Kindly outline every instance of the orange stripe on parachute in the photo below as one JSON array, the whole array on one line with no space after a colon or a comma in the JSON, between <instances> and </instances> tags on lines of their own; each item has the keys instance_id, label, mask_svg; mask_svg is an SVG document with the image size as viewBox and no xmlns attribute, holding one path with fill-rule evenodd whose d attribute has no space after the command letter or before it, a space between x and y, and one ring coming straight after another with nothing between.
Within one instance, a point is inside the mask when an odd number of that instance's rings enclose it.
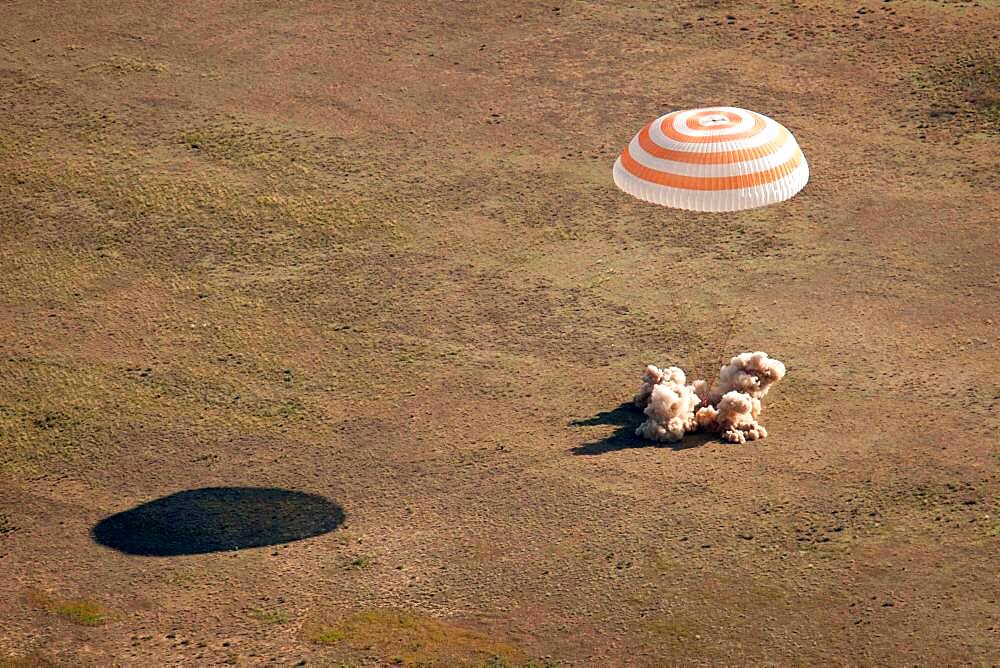
<instances>
[{"instance_id":1,"label":"orange stripe on parachute","mask_svg":"<svg viewBox=\"0 0 1000 668\"><path fill-rule=\"evenodd\" d=\"M745 189L778 181L792 173L801 163L803 159L802 151L798 150L788 161L771 169L761 172L723 177L692 177L655 170L640 164L631 156L627 147L621 156L622 166L635 177L653 184L680 189L706 191Z\"/></svg>"},{"instance_id":2,"label":"orange stripe on parachute","mask_svg":"<svg viewBox=\"0 0 1000 668\"><path fill-rule=\"evenodd\" d=\"M679 151L665 148L654 142L650 135L650 125L646 125L639 134L638 141L641 148L653 157L679 162L702 164L726 164L762 158L777 152L786 142L791 134L782 126L779 133L773 140L758 147L746 150L702 153L689 151Z\"/></svg>"},{"instance_id":3,"label":"orange stripe on parachute","mask_svg":"<svg viewBox=\"0 0 1000 668\"><path fill-rule=\"evenodd\" d=\"M766 126L765 119L757 114L752 114L755 123L750 129L740 133L730 134L721 134L702 136L691 136L680 133L673 126L673 121L678 112L674 112L665 117L660 125L661 131L670 138L681 143L715 143L748 138L759 134Z\"/></svg>"}]
</instances>

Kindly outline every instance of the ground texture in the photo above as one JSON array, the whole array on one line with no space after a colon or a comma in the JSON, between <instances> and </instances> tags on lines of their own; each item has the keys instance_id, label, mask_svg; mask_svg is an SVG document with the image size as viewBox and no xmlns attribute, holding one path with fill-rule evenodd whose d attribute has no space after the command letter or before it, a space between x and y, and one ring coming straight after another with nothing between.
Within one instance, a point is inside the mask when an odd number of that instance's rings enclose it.
<instances>
[{"instance_id":1,"label":"ground texture","mask_svg":"<svg viewBox=\"0 0 1000 668\"><path fill-rule=\"evenodd\" d=\"M550 2L96 2L2 0L0 12L0 665L425 664L996 664L1000 658L999 240L1000 16L996 2ZM611 163L636 129L668 110L715 104L741 106L772 116L793 131L813 169L810 185L786 204L739 214L688 214L634 201L612 187ZM626 406L648 361L710 376L734 353L759 348L786 362L789 374L766 401L767 441L737 446L698 436L677 447L654 447L631 435L641 416ZM137 516L170 506L175 528L212 518L193 545L128 534ZM301 518L305 539L224 551L195 550L241 530L283 536ZM327 503L338 509L321 519L303 516ZM232 513L252 492L217 488L270 488Z\"/></svg>"}]
</instances>

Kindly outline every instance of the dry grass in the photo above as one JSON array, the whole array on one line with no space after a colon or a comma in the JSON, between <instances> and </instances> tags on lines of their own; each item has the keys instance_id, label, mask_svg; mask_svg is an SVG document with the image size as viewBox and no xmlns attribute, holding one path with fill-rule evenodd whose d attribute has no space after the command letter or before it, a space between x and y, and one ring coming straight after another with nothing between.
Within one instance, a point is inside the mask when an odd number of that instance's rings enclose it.
<instances>
[{"instance_id":1,"label":"dry grass","mask_svg":"<svg viewBox=\"0 0 1000 668\"><path fill-rule=\"evenodd\" d=\"M650 635L656 643L676 652L687 646L699 644L703 630L703 626L689 620L675 616L665 615L660 615L644 621L641 625L642 629Z\"/></svg>"},{"instance_id":2,"label":"dry grass","mask_svg":"<svg viewBox=\"0 0 1000 668\"><path fill-rule=\"evenodd\" d=\"M33 653L4 656L0 658L0 668L47 668L60 665L44 654L39 652L31 652Z\"/></svg>"},{"instance_id":3,"label":"dry grass","mask_svg":"<svg viewBox=\"0 0 1000 668\"><path fill-rule=\"evenodd\" d=\"M929 107L929 123L946 123L957 124L969 131L1000 135L1000 54L985 48L940 61L924 68L914 76L914 84Z\"/></svg>"},{"instance_id":4,"label":"dry grass","mask_svg":"<svg viewBox=\"0 0 1000 668\"><path fill-rule=\"evenodd\" d=\"M273 609L255 608L249 610L247 613L250 617L266 625L278 625L287 623L292 620L292 615L286 611L278 609Z\"/></svg>"},{"instance_id":5,"label":"dry grass","mask_svg":"<svg viewBox=\"0 0 1000 668\"><path fill-rule=\"evenodd\" d=\"M307 428L309 418L318 415L311 399L294 387L288 387L277 377L262 377L251 370L246 376L218 374L218 361L195 362L183 371L99 364L85 359L43 360L25 357L1 360L0 365L12 377L18 378L18 392L0 406L0 428L5 438L5 446L0 452L0 471L38 474L52 458L68 462L101 451L106 453L123 446L120 439L137 430L146 420L169 418L185 423L192 414L203 416L203 420L190 424L195 436L212 442L282 425L290 429Z\"/></svg>"},{"instance_id":6,"label":"dry grass","mask_svg":"<svg viewBox=\"0 0 1000 668\"><path fill-rule=\"evenodd\" d=\"M167 67L164 63L148 61L138 57L115 54L109 58L91 66L87 69L94 69L106 73L122 75L134 73L161 73L167 71Z\"/></svg>"},{"instance_id":7,"label":"dry grass","mask_svg":"<svg viewBox=\"0 0 1000 668\"><path fill-rule=\"evenodd\" d=\"M355 652L368 651L376 653L382 662L408 666L447 666L451 665L476 666L527 665L528 659L523 651L511 644L496 641L474 631L421 615L395 611L373 610L356 613L332 623L314 625L306 629L307 638L319 644L335 646Z\"/></svg>"},{"instance_id":8,"label":"dry grass","mask_svg":"<svg viewBox=\"0 0 1000 668\"><path fill-rule=\"evenodd\" d=\"M53 592L108 591L129 601L129 623L67 634L68 624L106 618L86 600L5 606L0 653L41 648L72 665L84 636L94 663L299 663L517 664L542 651L576 665L715 663L982 663L997 655L994 614L997 523L995 373L987 362L996 348L994 135L996 14L976 3L876 2L874 8L806 0L745 9L736 3L571 3L558 8L522 3L343 4L303 3L129 3L113 14L15 1L0 65L0 433L0 562L19 572L60 573ZM814 168L808 188L781 207L700 217L631 201L610 182L610 164L635 130L661 112L719 102L756 109L788 125ZM334 533L279 548L160 560L117 557L87 538L99 518L165 494L225 484L306 488L342 504L349 519ZM744 448L697 440L682 450L644 446L616 406L629 399L644 362L671 364L708 376L734 352L761 347L789 363L788 379L767 400L768 440ZM859 626L849 600L898 600ZM300 633L299 610L331 609Z\"/></svg>"},{"instance_id":9,"label":"dry grass","mask_svg":"<svg viewBox=\"0 0 1000 668\"><path fill-rule=\"evenodd\" d=\"M12 516L6 513L0 512L0 537L6 534L10 534L18 530L19 527L14 523Z\"/></svg>"},{"instance_id":10,"label":"dry grass","mask_svg":"<svg viewBox=\"0 0 1000 668\"><path fill-rule=\"evenodd\" d=\"M84 626L101 626L111 621L112 615L110 610L98 602L86 599L66 599L42 592L30 592L27 596L27 601L29 606L60 617L76 624Z\"/></svg>"}]
</instances>

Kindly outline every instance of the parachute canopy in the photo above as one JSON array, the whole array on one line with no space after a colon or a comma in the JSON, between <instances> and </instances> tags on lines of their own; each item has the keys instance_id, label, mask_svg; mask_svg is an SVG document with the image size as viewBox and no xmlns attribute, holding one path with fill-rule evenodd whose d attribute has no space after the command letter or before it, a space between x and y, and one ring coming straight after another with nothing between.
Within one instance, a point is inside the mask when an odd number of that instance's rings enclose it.
<instances>
[{"instance_id":1,"label":"parachute canopy","mask_svg":"<svg viewBox=\"0 0 1000 668\"><path fill-rule=\"evenodd\" d=\"M613 177L616 185L625 192L645 201L681 209L716 212L744 210L759 207L789 199L805 186L809 176L808 165L795 139L785 127L764 115L734 107L713 107L674 112L664 115L646 126L635 136L613 165Z\"/></svg>"}]
</instances>

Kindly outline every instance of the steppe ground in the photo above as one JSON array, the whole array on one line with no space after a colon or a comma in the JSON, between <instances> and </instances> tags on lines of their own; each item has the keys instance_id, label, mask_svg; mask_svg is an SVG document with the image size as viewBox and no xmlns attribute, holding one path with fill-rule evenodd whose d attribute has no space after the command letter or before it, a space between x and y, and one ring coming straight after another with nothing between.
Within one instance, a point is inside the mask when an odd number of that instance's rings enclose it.
<instances>
[{"instance_id":1,"label":"steppe ground","mask_svg":"<svg viewBox=\"0 0 1000 668\"><path fill-rule=\"evenodd\" d=\"M1000 451L998 447L1000 8L995 1L549 2L108 2L0 1L0 658L1 665L426 664L997 664L1000 660ZM635 130L666 111L705 105L739 105L774 117L793 131L813 169L810 185L785 204L737 214L694 214L646 205L614 189L610 165ZM176 492L221 486L282 488L318 494L342 506L346 521L334 532L270 547L172 557L133 556L96 543L90 530L104 518ZM626 406L648 361L711 376L731 354L760 348L787 362L788 376L766 400L767 440L739 447L698 436L677 447L655 447L631 436L640 416Z\"/></svg>"}]
</instances>

